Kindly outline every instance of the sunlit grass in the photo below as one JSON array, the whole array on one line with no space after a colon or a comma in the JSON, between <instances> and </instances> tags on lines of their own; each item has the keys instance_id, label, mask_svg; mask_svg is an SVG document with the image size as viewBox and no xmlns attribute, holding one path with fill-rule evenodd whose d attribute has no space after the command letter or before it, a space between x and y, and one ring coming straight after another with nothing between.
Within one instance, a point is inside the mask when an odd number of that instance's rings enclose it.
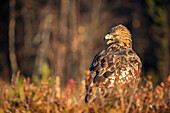
<instances>
[{"instance_id":1,"label":"sunlit grass","mask_svg":"<svg viewBox=\"0 0 170 113\"><path fill-rule=\"evenodd\" d=\"M142 112L140 113L147 112L168 112L170 109L170 76L168 77L166 82L158 85L154 88L150 78L147 79L142 77L138 86L135 91L135 95L128 95L126 90L120 95L112 95L105 99L100 99L96 101L85 104L84 100L85 92L85 83L84 79L80 84L72 79L70 79L67 86L64 90L60 88L60 78L57 76L55 79L53 84L50 83L51 78L49 76L47 80L42 80L40 84L36 85L30 82L30 78L24 78L20 79L20 73L18 72L17 76L12 78L10 86L1 80L0 81L0 113L11 113L15 112L17 113L21 112L32 113L32 112L43 113L74 112L82 113L91 112L106 112L110 113L119 112Z\"/></svg>"}]
</instances>

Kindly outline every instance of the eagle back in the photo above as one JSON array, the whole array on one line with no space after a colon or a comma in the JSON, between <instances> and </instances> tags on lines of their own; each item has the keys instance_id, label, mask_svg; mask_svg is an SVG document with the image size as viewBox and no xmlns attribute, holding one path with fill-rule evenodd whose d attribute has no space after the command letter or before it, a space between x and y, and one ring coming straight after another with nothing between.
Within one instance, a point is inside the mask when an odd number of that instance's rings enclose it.
<instances>
[{"instance_id":1,"label":"eagle back","mask_svg":"<svg viewBox=\"0 0 170 113\"><path fill-rule=\"evenodd\" d=\"M139 76L141 68L142 67L140 59L132 49L133 48L126 48L119 43L117 44L112 44L110 45L105 49L100 52L95 56L89 69L90 71L89 78L90 79L86 80L86 87L88 91L88 87L98 86L99 87L105 86L108 87L114 87L114 85L121 85L129 82L133 79Z\"/></svg>"}]
</instances>

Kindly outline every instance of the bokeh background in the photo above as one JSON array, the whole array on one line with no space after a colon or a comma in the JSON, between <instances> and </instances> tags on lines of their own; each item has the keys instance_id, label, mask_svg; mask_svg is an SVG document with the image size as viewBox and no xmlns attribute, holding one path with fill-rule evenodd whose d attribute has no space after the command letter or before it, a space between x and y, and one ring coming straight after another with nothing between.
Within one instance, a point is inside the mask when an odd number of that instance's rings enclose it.
<instances>
[{"instance_id":1,"label":"bokeh background","mask_svg":"<svg viewBox=\"0 0 170 113\"><path fill-rule=\"evenodd\" d=\"M94 57L98 52L107 47L106 43L103 39L111 27L120 24L124 25L131 31L133 42L133 48L140 57L143 63L142 74L141 76L151 76L154 83L157 84L162 81L165 81L170 72L170 14L170 0L87 0L13 0L1 0L0 3L0 77L5 81L10 82L11 76L16 74L19 69L23 77L31 77L33 82L37 82L41 79L45 79L49 76L53 77L58 76L60 77L63 88L71 77L76 81L80 81L84 79L84 71L88 69Z\"/></svg>"}]
</instances>

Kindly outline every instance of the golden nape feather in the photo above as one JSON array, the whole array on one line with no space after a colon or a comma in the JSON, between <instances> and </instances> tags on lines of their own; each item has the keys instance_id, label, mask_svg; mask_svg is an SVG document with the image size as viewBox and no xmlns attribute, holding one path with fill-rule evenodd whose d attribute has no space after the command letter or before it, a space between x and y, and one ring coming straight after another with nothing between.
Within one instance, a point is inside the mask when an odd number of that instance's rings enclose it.
<instances>
[{"instance_id":1,"label":"golden nape feather","mask_svg":"<svg viewBox=\"0 0 170 113\"><path fill-rule=\"evenodd\" d=\"M86 95L85 100L87 103L90 99L94 99L95 97L96 92L100 92L101 90L101 95L105 94L106 89L114 87L119 85L119 86L130 82L133 80L138 78L140 74L142 65L140 58L137 55L132 49L132 42L131 35L129 31L126 27L122 25L118 25L118 26L111 28L111 29L107 35L105 36L105 40L107 40L108 47L105 49L101 51L95 56L89 69L90 70L90 74L86 77L85 82L86 80ZM94 91L94 90L94 88L98 90L100 91Z\"/></svg>"}]
</instances>

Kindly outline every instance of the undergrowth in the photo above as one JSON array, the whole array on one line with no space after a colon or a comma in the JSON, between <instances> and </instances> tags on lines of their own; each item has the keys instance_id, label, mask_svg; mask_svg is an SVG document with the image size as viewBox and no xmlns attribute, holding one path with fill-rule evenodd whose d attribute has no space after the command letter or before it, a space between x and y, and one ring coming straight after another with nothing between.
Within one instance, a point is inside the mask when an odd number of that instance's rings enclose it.
<instances>
[{"instance_id":1,"label":"undergrowth","mask_svg":"<svg viewBox=\"0 0 170 113\"><path fill-rule=\"evenodd\" d=\"M46 80L42 80L40 84L36 85L30 82L30 78L26 78L20 79L20 75L18 71L17 76L12 78L10 85L0 80L0 113L61 113L59 112L68 113L73 113L71 112L80 113L86 113L90 112L99 113L97 112L104 113L104 112L111 113L124 113L122 112L129 113L127 112L134 113L141 113L145 112L145 113L149 112L153 113L164 112L170 112L170 76L168 77L166 82L161 82L161 84L154 87L149 77L147 78L140 78L140 82L138 86L135 90L135 93L128 96L127 95L126 91L124 91L119 95L113 95L104 100L105 99L99 99L95 101L87 103L84 102L85 90L85 83L84 79L81 83L78 83L72 79L70 79L67 86L64 90L60 88L60 78L57 76L55 79L53 84L50 83L51 79L50 77Z\"/></svg>"}]
</instances>

